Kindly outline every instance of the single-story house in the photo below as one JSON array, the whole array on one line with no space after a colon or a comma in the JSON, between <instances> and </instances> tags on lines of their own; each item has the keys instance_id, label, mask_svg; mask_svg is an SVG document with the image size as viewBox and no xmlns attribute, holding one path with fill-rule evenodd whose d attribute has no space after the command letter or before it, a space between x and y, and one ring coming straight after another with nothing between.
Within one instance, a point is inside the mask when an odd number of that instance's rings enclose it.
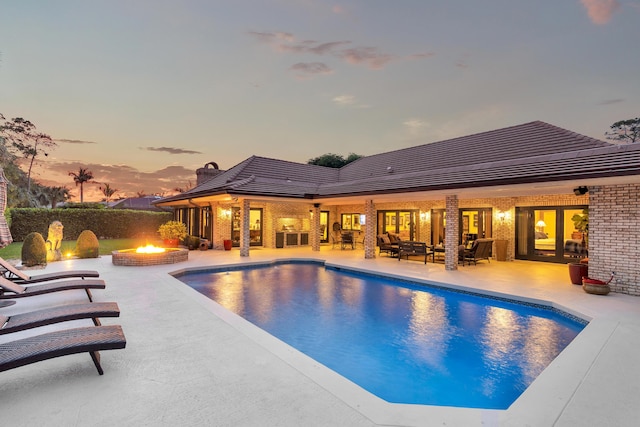
<instances>
[{"instance_id":1,"label":"single-story house","mask_svg":"<svg viewBox=\"0 0 640 427\"><path fill-rule=\"evenodd\" d=\"M445 254L445 269L458 269L458 245L483 237L494 239L493 258L501 251L505 260L521 259L545 262L574 262L588 253L590 277L608 279L613 271L617 272L611 290L640 296L636 241L640 241L640 144L614 144L582 135L539 121L363 157L339 169L253 156L227 170L220 170L213 161L197 171L198 185L184 193L155 201L154 205L175 208L175 217L188 225L190 233L211 240L214 248L222 249L225 239L240 248L240 256L249 256L251 246L276 248L306 245L318 251L322 244L330 244L344 230L353 231L357 242L363 245L365 258L377 257L377 236L390 232L405 239L443 246ZM585 218L585 213L588 217L588 235L571 218Z\"/></svg>"}]
</instances>

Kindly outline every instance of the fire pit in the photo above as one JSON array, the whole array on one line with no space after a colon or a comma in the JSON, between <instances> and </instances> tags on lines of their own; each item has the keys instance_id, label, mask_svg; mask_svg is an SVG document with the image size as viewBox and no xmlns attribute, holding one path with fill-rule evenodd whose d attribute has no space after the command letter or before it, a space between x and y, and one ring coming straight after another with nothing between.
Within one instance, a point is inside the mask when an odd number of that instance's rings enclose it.
<instances>
[{"instance_id":1,"label":"fire pit","mask_svg":"<svg viewBox=\"0 0 640 427\"><path fill-rule=\"evenodd\" d=\"M188 250L180 248L161 248L149 245L135 249L131 249L112 251L112 264L120 266L145 266L176 263L188 260Z\"/></svg>"}]
</instances>

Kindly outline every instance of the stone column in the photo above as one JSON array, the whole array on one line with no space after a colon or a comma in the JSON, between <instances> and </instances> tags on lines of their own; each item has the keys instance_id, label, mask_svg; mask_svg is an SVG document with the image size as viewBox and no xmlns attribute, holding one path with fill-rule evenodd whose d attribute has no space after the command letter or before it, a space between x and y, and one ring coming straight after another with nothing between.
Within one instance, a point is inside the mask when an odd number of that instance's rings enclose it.
<instances>
[{"instance_id":1,"label":"stone column","mask_svg":"<svg viewBox=\"0 0 640 427\"><path fill-rule=\"evenodd\" d=\"M243 199L239 201L241 205L240 244L240 257L249 257L250 241L250 203L248 199Z\"/></svg>"},{"instance_id":2,"label":"stone column","mask_svg":"<svg viewBox=\"0 0 640 427\"><path fill-rule=\"evenodd\" d=\"M446 219L445 242L445 270L457 270L458 264L459 229L458 216L459 205L457 195L446 196Z\"/></svg>"},{"instance_id":3,"label":"stone column","mask_svg":"<svg viewBox=\"0 0 640 427\"><path fill-rule=\"evenodd\" d=\"M320 205L321 204L317 203L313 205L312 216L312 231L311 236L312 240L311 245L312 243L312 251L320 251L321 230L320 219Z\"/></svg>"},{"instance_id":4,"label":"stone column","mask_svg":"<svg viewBox=\"0 0 640 427\"><path fill-rule=\"evenodd\" d=\"M365 259L371 259L376 258L376 237L375 233L376 229L376 213L375 206L372 200L366 200L365 205L365 219L366 217L365 231L364 248L365 254Z\"/></svg>"}]
</instances>

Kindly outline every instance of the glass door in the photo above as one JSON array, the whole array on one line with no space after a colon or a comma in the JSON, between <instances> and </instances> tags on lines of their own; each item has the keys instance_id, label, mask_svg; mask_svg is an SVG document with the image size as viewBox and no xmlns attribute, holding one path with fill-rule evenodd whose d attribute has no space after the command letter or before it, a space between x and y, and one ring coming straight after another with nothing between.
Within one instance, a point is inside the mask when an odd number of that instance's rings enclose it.
<instances>
[{"instance_id":1,"label":"glass door","mask_svg":"<svg viewBox=\"0 0 640 427\"><path fill-rule=\"evenodd\" d=\"M516 258L552 262L570 262L587 255L587 243L573 218L584 214L586 207L528 207L516 208Z\"/></svg>"},{"instance_id":2,"label":"glass door","mask_svg":"<svg viewBox=\"0 0 640 427\"><path fill-rule=\"evenodd\" d=\"M329 211L321 211L320 214L320 226L321 232L320 241L321 243L325 243L329 241L329 229L328 225L329 221Z\"/></svg>"},{"instance_id":3,"label":"glass door","mask_svg":"<svg viewBox=\"0 0 640 427\"><path fill-rule=\"evenodd\" d=\"M492 208L467 208L459 210L460 214L460 221L459 225L460 235L459 243L469 246L476 240L480 238L492 238Z\"/></svg>"},{"instance_id":4,"label":"glass door","mask_svg":"<svg viewBox=\"0 0 640 427\"><path fill-rule=\"evenodd\" d=\"M431 209L431 230L432 234L431 239L431 244L438 246L444 246L445 241L446 219L446 209Z\"/></svg>"},{"instance_id":5,"label":"glass door","mask_svg":"<svg viewBox=\"0 0 640 427\"><path fill-rule=\"evenodd\" d=\"M407 211L378 211L378 234L390 233L398 235L401 240L410 241L415 240L418 238L416 234L416 219L418 211L416 210L409 210Z\"/></svg>"},{"instance_id":6,"label":"glass door","mask_svg":"<svg viewBox=\"0 0 640 427\"><path fill-rule=\"evenodd\" d=\"M250 211L249 225L250 239L250 246L262 246L262 241L263 237L262 230L262 208L252 208ZM234 247L240 247L241 221L241 209L238 207L233 207L232 212L232 243Z\"/></svg>"}]
</instances>

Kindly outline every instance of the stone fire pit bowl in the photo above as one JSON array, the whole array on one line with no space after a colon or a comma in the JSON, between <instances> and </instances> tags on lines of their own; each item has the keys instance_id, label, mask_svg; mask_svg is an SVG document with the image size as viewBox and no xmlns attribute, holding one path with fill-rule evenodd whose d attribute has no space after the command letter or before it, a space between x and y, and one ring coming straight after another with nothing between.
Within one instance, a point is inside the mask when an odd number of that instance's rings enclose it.
<instances>
[{"instance_id":1,"label":"stone fire pit bowl","mask_svg":"<svg viewBox=\"0 0 640 427\"><path fill-rule=\"evenodd\" d=\"M131 249L112 251L112 264L119 266L146 266L166 264L170 264L187 261L189 252L188 249L178 248L165 248L164 252L152 253L140 253L136 252L136 249Z\"/></svg>"}]
</instances>

